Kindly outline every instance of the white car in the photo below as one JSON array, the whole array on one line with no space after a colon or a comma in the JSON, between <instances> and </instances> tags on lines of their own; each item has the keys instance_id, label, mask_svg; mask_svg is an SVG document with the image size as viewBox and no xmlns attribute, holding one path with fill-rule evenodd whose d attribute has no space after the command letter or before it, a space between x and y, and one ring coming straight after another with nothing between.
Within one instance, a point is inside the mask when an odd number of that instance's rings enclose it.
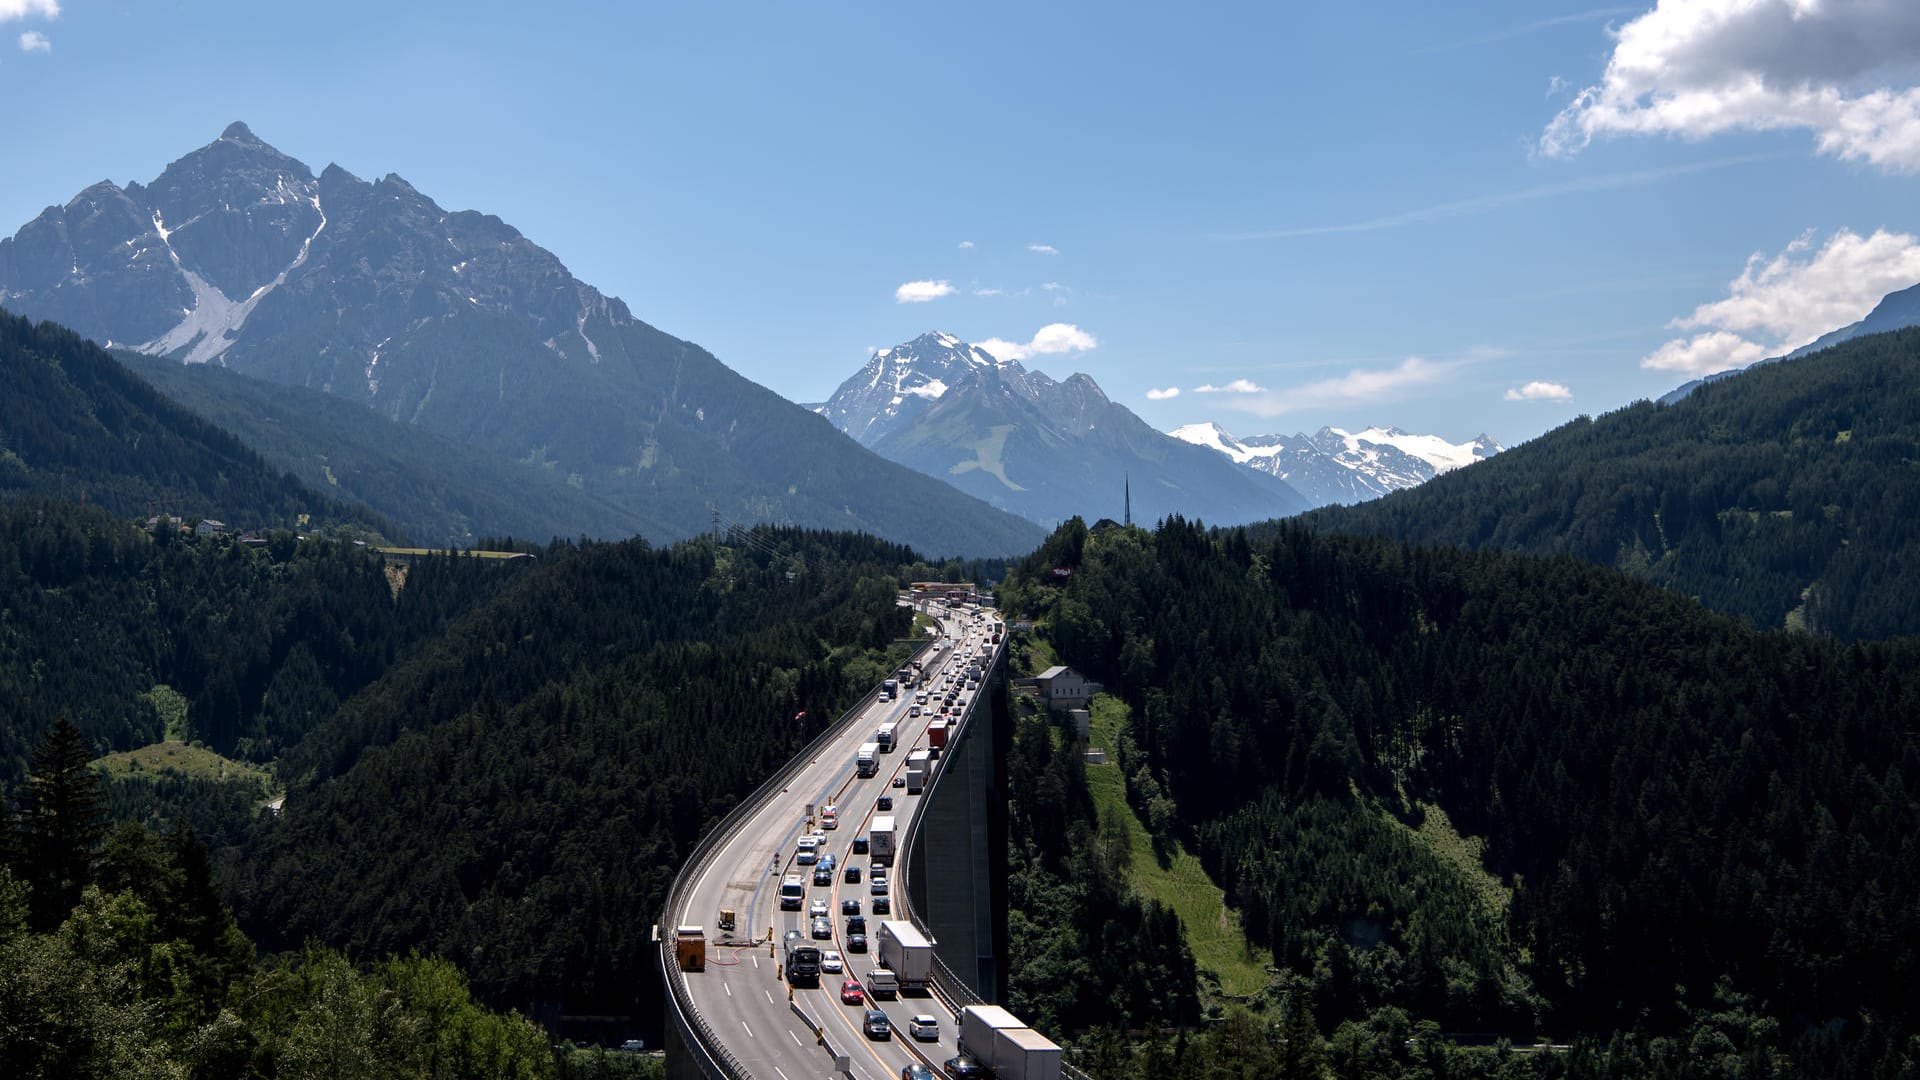
<instances>
[{"instance_id":1,"label":"white car","mask_svg":"<svg viewBox=\"0 0 1920 1080\"><path fill-rule=\"evenodd\" d=\"M840 952L833 950L824 950L821 955L820 969L823 974L844 974L844 961Z\"/></svg>"},{"instance_id":2,"label":"white car","mask_svg":"<svg viewBox=\"0 0 1920 1080\"><path fill-rule=\"evenodd\" d=\"M809 917L826 916L830 914L828 902L825 898L816 898L810 902L808 910Z\"/></svg>"},{"instance_id":3,"label":"white car","mask_svg":"<svg viewBox=\"0 0 1920 1080\"><path fill-rule=\"evenodd\" d=\"M935 1016L928 1014L918 1014L911 1017L908 1023L909 1034L917 1040L937 1041L940 1037L939 1022Z\"/></svg>"}]
</instances>

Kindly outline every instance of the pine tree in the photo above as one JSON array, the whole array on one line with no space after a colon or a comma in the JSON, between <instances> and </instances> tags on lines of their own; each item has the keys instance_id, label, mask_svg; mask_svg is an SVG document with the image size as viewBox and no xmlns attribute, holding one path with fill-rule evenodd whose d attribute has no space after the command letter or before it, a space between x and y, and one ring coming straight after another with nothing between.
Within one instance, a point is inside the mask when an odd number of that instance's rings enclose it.
<instances>
[{"instance_id":1,"label":"pine tree","mask_svg":"<svg viewBox=\"0 0 1920 1080\"><path fill-rule=\"evenodd\" d=\"M91 859L104 831L105 799L83 734L63 715L45 735L34 755L32 774L27 782L20 834L22 875L32 888L32 924L37 931L47 932L57 927L76 903L91 878Z\"/></svg>"}]
</instances>

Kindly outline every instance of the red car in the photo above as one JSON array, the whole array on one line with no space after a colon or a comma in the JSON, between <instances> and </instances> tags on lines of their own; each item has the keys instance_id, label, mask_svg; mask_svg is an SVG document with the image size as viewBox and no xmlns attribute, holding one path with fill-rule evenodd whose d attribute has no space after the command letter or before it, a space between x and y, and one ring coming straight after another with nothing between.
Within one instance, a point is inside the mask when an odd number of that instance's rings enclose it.
<instances>
[{"instance_id":1,"label":"red car","mask_svg":"<svg viewBox=\"0 0 1920 1080\"><path fill-rule=\"evenodd\" d=\"M863 989L856 979L848 979L843 982L840 994L843 1004L852 1005L863 1005L865 1000Z\"/></svg>"}]
</instances>

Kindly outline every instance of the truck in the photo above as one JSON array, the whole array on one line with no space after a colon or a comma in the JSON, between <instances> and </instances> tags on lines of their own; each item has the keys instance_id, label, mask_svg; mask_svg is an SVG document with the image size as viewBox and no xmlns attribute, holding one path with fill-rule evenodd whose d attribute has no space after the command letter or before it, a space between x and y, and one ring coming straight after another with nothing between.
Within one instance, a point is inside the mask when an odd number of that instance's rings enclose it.
<instances>
[{"instance_id":1,"label":"truck","mask_svg":"<svg viewBox=\"0 0 1920 1080\"><path fill-rule=\"evenodd\" d=\"M1061 1073L1062 1049L1032 1028L1025 1027L996 1029L992 1032L993 1048L983 1060L998 1080L1059 1080Z\"/></svg>"},{"instance_id":2,"label":"truck","mask_svg":"<svg viewBox=\"0 0 1920 1080\"><path fill-rule=\"evenodd\" d=\"M950 721L943 719L937 719L927 728L927 735L929 746L943 748L949 743Z\"/></svg>"},{"instance_id":3,"label":"truck","mask_svg":"<svg viewBox=\"0 0 1920 1080\"><path fill-rule=\"evenodd\" d=\"M897 739L897 722L889 721L879 725L876 731L875 742L880 752L889 753L895 748Z\"/></svg>"},{"instance_id":4,"label":"truck","mask_svg":"<svg viewBox=\"0 0 1920 1080\"><path fill-rule=\"evenodd\" d=\"M791 933L787 939L784 966L785 976L789 984L795 986L818 986L820 977L821 949L807 939Z\"/></svg>"},{"instance_id":5,"label":"truck","mask_svg":"<svg viewBox=\"0 0 1920 1080\"><path fill-rule=\"evenodd\" d=\"M961 1053L989 1064L994 1048L994 1032L1004 1029L1026 1029L1027 1025L1002 1007L990 1005L969 1005L961 1008L959 1020L958 1046Z\"/></svg>"},{"instance_id":6,"label":"truck","mask_svg":"<svg viewBox=\"0 0 1920 1080\"><path fill-rule=\"evenodd\" d=\"M871 860L890 867L894 860L895 818L891 815L879 815L872 819L869 834Z\"/></svg>"},{"instance_id":7,"label":"truck","mask_svg":"<svg viewBox=\"0 0 1920 1080\"><path fill-rule=\"evenodd\" d=\"M927 749L916 749L910 753L907 759L906 792L910 795L920 794L924 790L932 768L931 755Z\"/></svg>"},{"instance_id":8,"label":"truck","mask_svg":"<svg viewBox=\"0 0 1920 1080\"><path fill-rule=\"evenodd\" d=\"M868 742L861 745L856 754L855 763L857 777L868 778L877 774L880 749L878 742Z\"/></svg>"},{"instance_id":9,"label":"truck","mask_svg":"<svg viewBox=\"0 0 1920 1080\"><path fill-rule=\"evenodd\" d=\"M900 986L908 990L923 990L931 979L935 943L910 922L903 920L886 920L879 923L875 939L879 965L894 972Z\"/></svg>"},{"instance_id":10,"label":"truck","mask_svg":"<svg viewBox=\"0 0 1920 1080\"><path fill-rule=\"evenodd\" d=\"M891 701L898 697L899 683L897 679L891 678L883 681L882 690L879 700L883 702Z\"/></svg>"},{"instance_id":11,"label":"truck","mask_svg":"<svg viewBox=\"0 0 1920 1080\"><path fill-rule=\"evenodd\" d=\"M780 889L780 906L782 910L799 911L805 904L806 886L802 878L797 873L784 876Z\"/></svg>"}]
</instances>

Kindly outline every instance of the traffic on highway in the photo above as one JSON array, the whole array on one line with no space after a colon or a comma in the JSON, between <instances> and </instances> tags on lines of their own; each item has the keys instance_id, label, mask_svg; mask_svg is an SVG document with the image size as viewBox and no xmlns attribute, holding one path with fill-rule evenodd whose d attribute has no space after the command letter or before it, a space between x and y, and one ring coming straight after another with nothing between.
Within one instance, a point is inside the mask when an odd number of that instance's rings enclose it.
<instances>
[{"instance_id":1,"label":"traffic on highway","mask_svg":"<svg viewBox=\"0 0 1920 1080\"><path fill-rule=\"evenodd\" d=\"M917 1075L916 1065L939 1075L971 1075L972 1061L959 1058L957 1016L930 988L933 945L906 917L899 892L906 859L896 841L909 835L950 743L992 670L1005 636L998 614L953 602L921 601L916 605L936 621L937 635L828 737L788 781L746 816L679 892L678 908L668 913L678 952L667 978L681 978L703 1025L741 1068L769 1080L792 1080L841 1072L877 1080Z\"/></svg>"}]
</instances>

